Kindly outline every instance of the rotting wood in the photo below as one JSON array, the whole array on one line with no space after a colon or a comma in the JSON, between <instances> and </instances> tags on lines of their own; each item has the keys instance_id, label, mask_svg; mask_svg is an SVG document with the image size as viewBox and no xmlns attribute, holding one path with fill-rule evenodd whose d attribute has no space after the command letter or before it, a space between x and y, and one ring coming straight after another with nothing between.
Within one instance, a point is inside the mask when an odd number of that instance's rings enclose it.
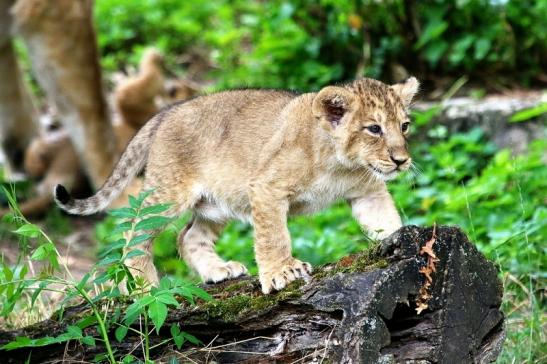
<instances>
[{"instance_id":1,"label":"rotting wood","mask_svg":"<svg viewBox=\"0 0 547 364\"><path fill-rule=\"evenodd\" d=\"M167 361L173 356L184 362L189 359L196 362L239 363L273 362L281 363L322 361L332 363L388 363L409 362L432 363L491 363L498 357L505 335L501 309L502 288L495 266L485 258L457 227L437 227L432 248L437 260L429 289L428 307L421 314L417 314L415 301L426 280L419 269L426 267L429 255L420 255L421 248L433 237L433 229L409 226L401 229L376 247L318 269L311 283L296 282L277 294L264 296L255 277L204 286L217 299L194 307L185 306L169 313L166 327L151 340L157 342L169 337L169 323L181 323L183 330L210 344L205 348L186 346L180 352L169 347L153 352L154 358ZM66 360L90 360L104 349L72 343L68 345L54 345L32 350L31 362ZM0 346L20 335L54 335L62 333L65 326L79 318L87 308L83 305L66 308L62 322L52 319L21 330L0 333ZM123 343L112 340L117 354L127 353L139 345L137 336L127 336ZM20 350L1 352L3 362L12 363L25 361L31 350ZM138 347L132 354L140 355Z\"/></svg>"}]
</instances>

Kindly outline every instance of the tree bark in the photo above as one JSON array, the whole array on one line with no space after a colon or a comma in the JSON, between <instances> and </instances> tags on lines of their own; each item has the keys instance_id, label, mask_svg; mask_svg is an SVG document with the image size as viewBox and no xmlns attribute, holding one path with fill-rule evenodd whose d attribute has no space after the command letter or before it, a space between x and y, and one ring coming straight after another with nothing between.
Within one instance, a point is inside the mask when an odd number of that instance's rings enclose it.
<instances>
[{"instance_id":1,"label":"tree bark","mask_svg":"<svg viewBox=\"0 0 547 364\"><path fill-rule=\"evenodd\" d=\"M112 170L115 152L115 143L103 90L94 29L92 21L92 0L18 0L12 8L16 29L23 38L27 46L36 78L46 93L51 104L55 105L62 121L69 133L86 171L94 187L100 187Z\"/></svg>"},{"instance_id":2,"label":"tree bark","mask_svg":"<svg viewBox=\"0 0 547 364\"><path fill-rule=\"evenodd\" d=\"M484 258L457 227L442 227L435 230L410 226L402 228L374 249L341 259L336 263L319 268L310 283L296 282L277 294L264 296L255 277L204 286L217 299L169 312L165 326L153 340L153 344L169 337L169 323L179 323L183 330L210 344L206 347L185 346L179 352L169 345L153 352L154 359L166 360L173 357L196 362L241 363L278 363L323 361L333 363L492 363L499 354L504 338L504 317L500 310L502 288L495 266ZM0 333L0 346L20 335L54 335L62 333L66 325L78 319L88 309L83 305L66 309L62 321L55 318L21 330ZM47 360L89 360L97 353L104 352L104 348L73 344L48 346L32 352L32 363ZM423 269L434 261L421 248L433 239L436 272L426 290L429 297L424 301L425 274ZM118 354L125 354L134 349L133 354L140 355L139 337L127 336L122 344L112 340ZM1 353L4 362L14 363L27 358L31 350L20 349ZM416 313L416 300L428 306L421 314Z\"/></svg>"},{"instance_id":3,"label":"tree bark","mask_svg":"<svg viewBox=\"0 0 547 364\"><path fill-rule=\"evenodd\" d=\"M34 136L38 134L37 121L37 112L32 101L30 94L24 84L21 72L17 63L11 35L12 18L8 11L13 4L14 0L0 0L0 74L2 78L0 85L0 142L2 150L6 153L8 165L15 171L22 172L24 151Z\"/></svg>"}]
</instances>

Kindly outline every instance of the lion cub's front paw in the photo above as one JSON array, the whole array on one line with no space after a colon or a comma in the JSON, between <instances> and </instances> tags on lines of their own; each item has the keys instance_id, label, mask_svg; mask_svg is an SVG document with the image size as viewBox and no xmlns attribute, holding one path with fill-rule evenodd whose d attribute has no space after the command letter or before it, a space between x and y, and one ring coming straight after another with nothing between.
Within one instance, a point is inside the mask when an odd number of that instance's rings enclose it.
<instances>
[{"instance_id":1,"label":"lion cub's front paw","mask_svg":"<svg viewBox=\"0 0 547 364\"><path fill-rule=\"evenodd\" d=\"M259 274L263 294L267 294L274 290L280 290L287 286L291 282L302 277L306 282L310 280L310 275L312 272L312 268L310 264L293 258L291 258L279 266L270 268Z\"/></svg>"}]
</instances>

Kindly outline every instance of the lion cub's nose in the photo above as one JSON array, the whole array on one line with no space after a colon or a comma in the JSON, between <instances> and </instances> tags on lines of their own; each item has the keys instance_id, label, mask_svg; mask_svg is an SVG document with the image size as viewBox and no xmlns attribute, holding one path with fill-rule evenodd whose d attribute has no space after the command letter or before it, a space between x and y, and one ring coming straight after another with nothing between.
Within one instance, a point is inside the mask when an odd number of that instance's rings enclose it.
<instances>
[{"instance_id":1,"label":"lion cub's nose","mask_svg":"<svg viewBox=\"0 0 547 364\"><path fill-rule=\"evenodd\" d=\"M398 167L405 163L408 159L408 157L398 156L390 155L391 160L398 166L396 167Z\"/></svg>"}]
</instances>

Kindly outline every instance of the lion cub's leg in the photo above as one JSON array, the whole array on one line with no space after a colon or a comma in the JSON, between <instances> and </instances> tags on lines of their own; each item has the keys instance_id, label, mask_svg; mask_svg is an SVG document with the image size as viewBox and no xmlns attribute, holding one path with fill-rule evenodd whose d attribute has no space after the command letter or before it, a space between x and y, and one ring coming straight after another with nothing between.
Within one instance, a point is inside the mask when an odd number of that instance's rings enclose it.
<instances>
[{"instance_id":1,"label":"lion cub's leg","mask_svg":"<svg viewBox=\"0 0 547 364\"><path fill-rule=\"evenodd\" d=\"M143 278L153 285L157 285L159 281L158 274L153 262L152 245L152 238L142 243L127 249L126 253L136 249L140 250L146 254L127 259L125 263L129 268L134 277L139 276ZM178 203L174 203L171 194L167 193L161 189L157 189L149 196L145 199L142 205L143 208L162 203L171 203L172 205L169 210L163 212L161 216L172 217L176 216L191 205L191 201L182 199ZM157 229L148 230L138 231L132 234L134 235L148 234L153 237L161 230ZM150 184L145 184L144 191L151 189ZM129 232L124 234L125 239L130 239Z\"/></svg>"},{"instance_id":2,"label":"lion cub's leg","mask_svg":"<svg viewBox=\"0 0 547 364\"><path fill-rule=\"evenodd\" d=\"M253 223L255 232L255 256L259 270L259 276L263 293L267 294L274 290L280 290L293 281L299 278L309 279L312 269L310 264L294 258L291 252L291 240L287 225L288 202L279 191L253 186L250 195L251 199Z\"/></svg>"},{"instance_id":3,"label":"lion cub's leg","mask_svg":"<svg viewBox=\"0 0 547 364\"><path fill-rule=\"evenodd\" d=\"M215 242L223 227L223 224L219 224L199 217L196 217L180 234L178 238L178 247L179 253L190 266L199 274L203 281L208 282L219 282L226 279L239 277L247 273L246 267L239 262L231 261L226 262L219 257L215 251L214 246Z\"/></svg>"},{"instance_id":4,"label":"lion cub's leg","mask_svg":"<svg viewBox=\"0 0 547 364\"><path fill-rule=\"evenodd\" d=\"M352 213L363 229L380 239L384 239L400 228L402 225L401 219L396 209L392 198L387 189L383 188L381 190L362 197L353 199L350 201L352 208Z\"/></svg>"},{"instance_id":5,"label":"lion cub's leg","mask_svg":"<svg viewBox=\"0 0 547 364\"><path fill-rule=\"evenodd\" d=\"M152 240L149 240L144 243L133 248L128 250L128 252L135 249L139 249L146 254L132 258L126 259L125 264L130 268L131 274L135 277L143 277L146 281L152 285L157 285L159 282L158 274L153 262L152 251ZM159 231L156 230L152 231L146 231L145 233L152 235L154 235ZM124 235L127 240L128 236L124 233Z\"/></svg>"}]
</instances>

